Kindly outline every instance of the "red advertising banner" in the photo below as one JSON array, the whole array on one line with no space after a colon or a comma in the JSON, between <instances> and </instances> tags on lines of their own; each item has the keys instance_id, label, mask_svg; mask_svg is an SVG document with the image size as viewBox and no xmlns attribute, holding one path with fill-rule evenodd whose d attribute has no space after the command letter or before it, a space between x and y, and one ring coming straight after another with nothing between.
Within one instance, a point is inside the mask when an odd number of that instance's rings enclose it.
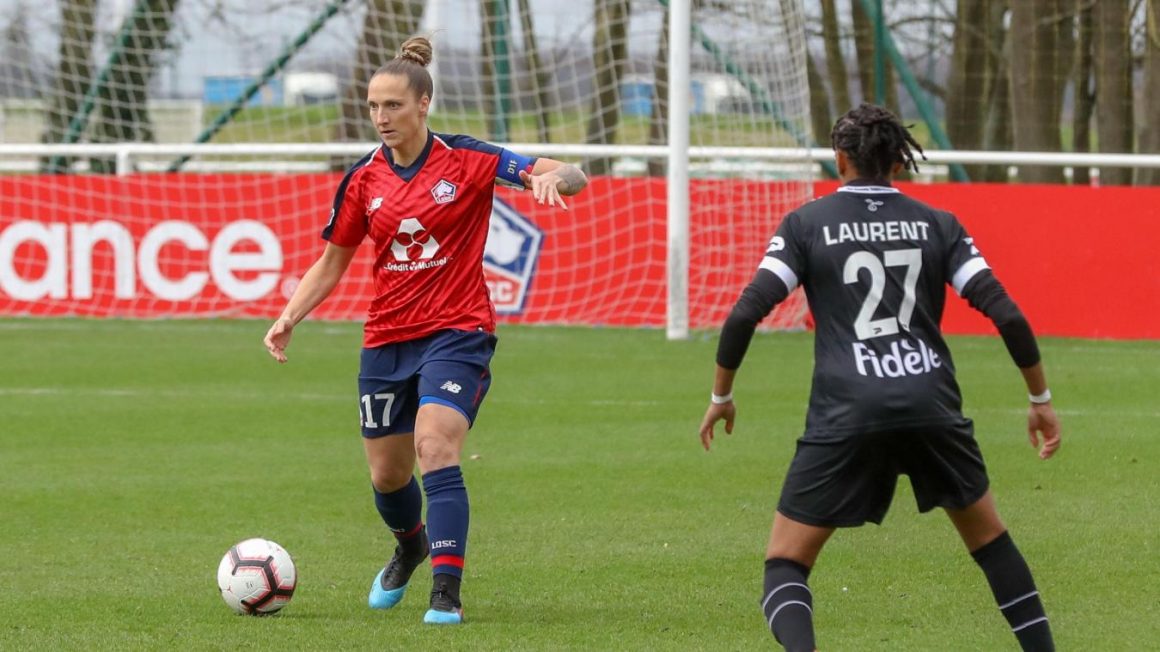
<instances>
[{"instance_id":1,"label":"red advertising banner","mask_svg":"<svg viewBox=\"0 0 1160 652\"><path fill-rule=\"evenodd\" d=\"M69 315L139 317L273 317L325 244L320 238L340 178L336 175L178 175L115 176L13 176L0 178L0 315ZM957 215L1040 334L1104 338L1160 338L1160 189L970 184L901 184L902 191ZM528 193L498 189L483 270L502 321L523 323L554 323L659 327L666 322L666 222L664 180L599 178L564 211L536 206ZM701 180L693 181L689 272L690 326L717 328L753 272L780 218L806 195L804 186L790 182ZM344 281L314 315L320 319L361 319L370 295L370 247L365 245ZM956 299L949 301L944 326L950 333L991 333L991 325ZM815 196L833 191L835 183L816 183ZM793 325L802 312L797 308L780 323Z\"/></svg>"},{"instance_id":2,"label":"red advertising banner","mask_svg":"<svg viewBox=\"0 0 1160 652\"><path fill-rule=\"evenodd\" d=\"M900 184L900 188L911 196L957 215L994 271L1040 335L1117 339L1160 339L1160 188L985 184ZM982 334L995 332L991 324L959 298L949 299L943 321L945 330L952 333ZM832 187L817 183L816 191L823 192Z\"/></svg>"}]
</instances>

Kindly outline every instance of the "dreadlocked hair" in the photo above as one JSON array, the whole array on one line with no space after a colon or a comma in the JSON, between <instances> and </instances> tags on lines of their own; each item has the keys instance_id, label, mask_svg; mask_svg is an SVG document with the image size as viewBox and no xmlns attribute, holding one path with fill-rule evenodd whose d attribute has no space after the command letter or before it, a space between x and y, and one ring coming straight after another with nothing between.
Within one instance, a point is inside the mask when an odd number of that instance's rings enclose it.
<instances>
[{"instance_id":1,"label":"dreadlocked hair","mask_svg":"<svg viewBox=\"0 0 1160 652\"><path fill-rule=\"evenodd\" d=\"M894 114L883 107L867 103L863 103L838 119L831 132L831 143L834 149L843 151L849 156L854 166L862 176L883 179L888 179L895 165L900 163L907 169L919 172L914 151L926 161L922 148L909 132L909 126L904 126Z\"/></svg>"}]
</instances>

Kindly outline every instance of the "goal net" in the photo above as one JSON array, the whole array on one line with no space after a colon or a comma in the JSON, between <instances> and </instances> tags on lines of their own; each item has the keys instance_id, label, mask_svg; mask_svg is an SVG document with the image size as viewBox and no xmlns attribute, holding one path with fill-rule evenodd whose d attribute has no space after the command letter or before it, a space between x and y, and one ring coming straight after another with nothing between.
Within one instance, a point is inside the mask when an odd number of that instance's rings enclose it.
<instances>
[{"instance_id":1,"label":"goal net","mask_svg":"<svg viewBox=\"0 0 1160 652\"><path fill-rule=\"evenodd\" d=\"M468 134L525 153L581 163L592 184L563 211L536 206L528 193L498 189L484 269L498 311L506 322L664 326L667 294L666 157L669 84L687 76L689 88L688 324L693 328L717 327L753 273L782 215L811 196L810 131L805 36L800 0L693 3L688 71L669 70L669 0L381 0L61 1L53 3L17 2L0 27L0 315L80 315L129 317L274 316L324 245L319 236L344 168L378 144L364 109L366 79L411 34L427 34L435 45L433 131ZM360 320L370 297L370 245L365 245L350 273L316 317ZM797 293L766 322L773 328L803 327L805 303ZM803 148L801 160L766 157L769 148Z\"/></svg>"}]
</instances>

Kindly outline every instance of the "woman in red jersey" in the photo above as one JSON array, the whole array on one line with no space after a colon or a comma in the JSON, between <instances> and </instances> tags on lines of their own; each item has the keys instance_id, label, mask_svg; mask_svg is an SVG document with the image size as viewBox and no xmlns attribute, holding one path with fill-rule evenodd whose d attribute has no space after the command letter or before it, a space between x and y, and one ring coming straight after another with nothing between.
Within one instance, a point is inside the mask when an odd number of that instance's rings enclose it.
<instances>
[{"instance_id":1,"label":"woman in red jersey","mask_svg":"<svg viewBox=\"0 0 1160 652\"><path fill-rule=\"evenodd\" d=\"M426 623L461 624L460 588L468 528L468 498L459 464L463 442L490 384L489 363L495 348L495 313L481 269L496 182L530 189L537 203L567 208L562 198L582 191L588 180L577 167L547 158L528 158L467 136L435 134L426 125L434 85L427 69L433 55L429 40L415 36L404 43L396 57L373 74L368 86L368 111L383 143L348 170L338 189L330 218L321 236L329 242L318 261L308 271L263 341L272 357L284 363L293 328L331 293L348 267L360 243L369 236L375 247L374 293L365 324L359 380L363 440L378 511L398 541L392 557L373 581L367 603L374 609L389 609L401 600L414 570L430 555L434 577ZM422 490L413 475L416 462L422 475ZM427 500L426 525L422 517L423 494Z\"/></svg>"}]
</instances>

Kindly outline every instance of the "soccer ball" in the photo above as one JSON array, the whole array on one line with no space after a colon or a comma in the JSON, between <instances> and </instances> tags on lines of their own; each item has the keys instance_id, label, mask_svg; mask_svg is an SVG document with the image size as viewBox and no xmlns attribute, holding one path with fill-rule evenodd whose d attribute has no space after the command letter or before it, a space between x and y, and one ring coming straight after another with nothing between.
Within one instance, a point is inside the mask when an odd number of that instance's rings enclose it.
<instances>
[{"instance_id":1,"label":"soccer ball","mask_svg":"<svg viewBox=\"0 0 1160 652\"><path fill-rule=\"evenodd\" d=\"M277 612L289 602L297 586L297 575L295 565L288 552L278 544L262 538L251 538L240 542L230 548L220 562L217 574L217 578L221 596L228 606L238 613L248 615L267 615Z\"/></svg>"}]
</instances>

